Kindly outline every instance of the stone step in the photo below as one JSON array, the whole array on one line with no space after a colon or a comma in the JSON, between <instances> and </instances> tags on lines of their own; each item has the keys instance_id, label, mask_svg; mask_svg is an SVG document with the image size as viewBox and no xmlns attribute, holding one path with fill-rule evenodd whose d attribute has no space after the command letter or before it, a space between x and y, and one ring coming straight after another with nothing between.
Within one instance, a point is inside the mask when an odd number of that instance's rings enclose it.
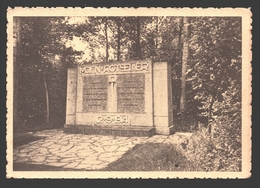
<instances>
[{"instance_id":1,"label":"stone step","mask_svg":"<svg viewBox=\"0 0 260 188\"><path fill-rule=\"evenodd\" d=\"M130 136L149 137L154 135L155 133L155 129L154 127L136 126L100 126L80 125L69 125L65 124L64 127L64 132L67 133L79 134L96 135L106 135L121 136L125 136L129 137Z\"/></svg>"}]
</instances>

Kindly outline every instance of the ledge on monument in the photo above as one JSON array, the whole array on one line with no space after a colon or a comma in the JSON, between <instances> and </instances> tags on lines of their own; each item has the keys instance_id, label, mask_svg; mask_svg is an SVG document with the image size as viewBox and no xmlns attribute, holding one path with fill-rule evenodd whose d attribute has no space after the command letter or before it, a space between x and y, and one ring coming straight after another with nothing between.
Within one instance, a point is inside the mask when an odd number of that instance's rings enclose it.
<instances>
[{"instance_id":1,"label":"ledge on monument","mask_svg":"<svg viewBox=\"0 0 260 188\"><path fill-rule=\"evenodd\" d=\"M176 131L175 132L175 127L173 126L156 126L156 133L162 135L171 135L175 133Z\"/></svg>"},{"instance_id":2,"label":"ledge on monument","mask_svg":"<svg viewBox=\"0 0 260 188\"><path fill-rule=\"evenodd\" d=\"M64 127L64 132L67 133L79 134L94 135L104 135L123 136L132 136L149 137L154 135L155 133L155 128L150 126L151 127L145 126L101 126L83 125L69 124L71 125L65 124Z\"/></svg>"}]
</instances>

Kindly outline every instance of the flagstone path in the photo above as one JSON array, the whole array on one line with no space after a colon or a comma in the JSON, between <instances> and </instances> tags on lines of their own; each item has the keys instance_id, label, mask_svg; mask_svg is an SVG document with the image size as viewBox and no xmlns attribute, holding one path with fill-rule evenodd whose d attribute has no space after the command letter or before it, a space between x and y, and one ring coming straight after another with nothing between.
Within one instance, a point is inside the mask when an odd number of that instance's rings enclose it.
<instances>
[{"instance_id":1,"label":"flagstone path","mask_svg":"<svg viewBox=\"0 0 260 188\"><path fill-rule=\"evenodd\" d=\"M122 137L114 136L94 135L72 134L65 134L62 129L57 129L53 130L45 130L34 133L34 135L44 137L44 138L30 143L16 148L13 152L13 162L18 163L41 164L59 167L87 170L95 170L104 168L110 163L118 159L128 150L132 148L137 144L152 142L153 143L162 143L179 144L184 142L189 139L192 133L176 133L173 135L155 135L151 137Z\"/></svg>"}]
</instances>

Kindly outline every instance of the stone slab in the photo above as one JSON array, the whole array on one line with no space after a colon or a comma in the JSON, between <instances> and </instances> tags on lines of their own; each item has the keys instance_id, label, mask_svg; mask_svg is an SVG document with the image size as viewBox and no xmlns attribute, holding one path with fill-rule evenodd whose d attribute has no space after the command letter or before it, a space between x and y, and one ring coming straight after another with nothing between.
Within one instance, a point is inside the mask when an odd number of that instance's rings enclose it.
<instances>
[{"instance_id":1,"label":"stone slab","mask_svg":"<svg viewBox=\"0 0 260 188\"><path fill-rule=\"evenodd\" d=\"M102 135L124 136L132 136L149 137L155 134L155 128L151 127L137 127L127 126L123 127L117 126L97 126L79 125L65 125L64 130L65 133L71 133L93 135L93 134Z\"/></svg>"}]
</instances>

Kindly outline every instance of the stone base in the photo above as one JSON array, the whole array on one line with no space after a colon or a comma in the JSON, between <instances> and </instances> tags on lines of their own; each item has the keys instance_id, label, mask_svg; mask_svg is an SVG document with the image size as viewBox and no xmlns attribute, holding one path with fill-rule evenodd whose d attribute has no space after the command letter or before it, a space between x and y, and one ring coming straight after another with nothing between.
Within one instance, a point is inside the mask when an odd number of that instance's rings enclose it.
<instances>
[{"instance_id":1,"label":"stone base","mask_svg":"<svg viewBox=\"0 0 260 188\"><path fill-rule=\"evenodd\" d=\"M65 124L64 127L64 132L67 133L80 134L95 135L104 135L123 136L132 136L149 137L154 135L155 133L155 128L153 127L145 127L127 126L123 126L125 127L119 126L100 126L80 125L71 125Z\"/></svg>"},{"instance_id":2,"label":"stone base","mask_svg":"<svg viewBox=\"0 0 260 188\"><path fill-rule=\"evenodd\" d=\"M175 131L174 130L174 126L167 127L163 127L157 126L156 129L156 134L169 135L173 134Z\"/></svg>"}]
</instances>

